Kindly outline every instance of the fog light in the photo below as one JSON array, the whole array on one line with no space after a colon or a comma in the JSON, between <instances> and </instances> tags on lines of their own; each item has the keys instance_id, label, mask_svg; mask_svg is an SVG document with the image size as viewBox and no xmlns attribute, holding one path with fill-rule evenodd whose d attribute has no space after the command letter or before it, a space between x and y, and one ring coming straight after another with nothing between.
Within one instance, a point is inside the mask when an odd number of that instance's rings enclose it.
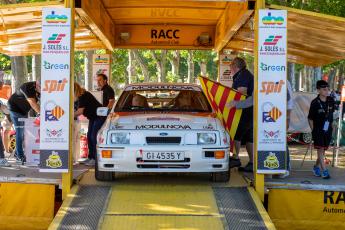
<instances>
[{"instance_id":1,"label":"fog light","mask_svg":"<svg viewBox=\"0 0 345 230\"><path fill-rule=\"evenodd\" d=\"M112 151L110 150L103 150L101 151L102 157L103 158L112 158Z\"/></svg>"},{"instance_id":2,"label":"fog light","mask_svg":"<svg viewBox=\"0 0 345 230\"><path fill-rule=\"evenodd\" d=\"M225 152L223 151L215 151L214 154L216 159L223 159L225 156Z\"/></svg>"}]
</instances>

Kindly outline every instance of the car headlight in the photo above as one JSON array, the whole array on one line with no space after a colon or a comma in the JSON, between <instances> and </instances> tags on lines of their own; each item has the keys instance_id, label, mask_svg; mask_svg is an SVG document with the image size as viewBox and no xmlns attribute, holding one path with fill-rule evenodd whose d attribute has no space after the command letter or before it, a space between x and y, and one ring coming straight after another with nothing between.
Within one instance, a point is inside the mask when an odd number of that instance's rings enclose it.
<instances>
[{"instance_id":1,"label":"car headlight","mask_svg":"<svg viewBox=\"0 0 345 230\"><path fill-rule=\"evenodd\" d=\"M215 144L216 142L216 134L214 133L198 133L197 136L197 144Z\"/></svg>"},{"instance_id":2,"label":"car headlight","mask_svg":"<svg viewBox=\"0 0 345 230\"><path fill-rule=\"evenodd\" d=\"M111 143L114 144L129 144L130 139L128 138L130 138L130 134L128 133L122 132L118 132L120 133L112 133L111 136Z\"/></svg>"}]
</instances>

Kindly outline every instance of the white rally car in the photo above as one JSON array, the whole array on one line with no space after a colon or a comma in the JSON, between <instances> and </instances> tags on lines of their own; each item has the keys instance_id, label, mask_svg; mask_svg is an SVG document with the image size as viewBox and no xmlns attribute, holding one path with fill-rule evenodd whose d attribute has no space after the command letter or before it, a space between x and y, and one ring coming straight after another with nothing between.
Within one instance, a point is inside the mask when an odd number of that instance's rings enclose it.
<instances>
[{"instance_id":1,"label":"white rally car","mask_svg":"<svg viewBox=\"0 0 345 230\"><path fill-rule=\"evenodd\" d=\"M211 173L212 181L228 181L230 177L229 161L230 137L216 116L199 86L191 84L151 84L133 84L126 87L107 119L97 136L97 157L95 171L96 179L108 181L114 179L115 172L206 172ZM106 116L108 113L107 109L102 107L97 110L98 116Z\"/></svg>"}]
</instances>

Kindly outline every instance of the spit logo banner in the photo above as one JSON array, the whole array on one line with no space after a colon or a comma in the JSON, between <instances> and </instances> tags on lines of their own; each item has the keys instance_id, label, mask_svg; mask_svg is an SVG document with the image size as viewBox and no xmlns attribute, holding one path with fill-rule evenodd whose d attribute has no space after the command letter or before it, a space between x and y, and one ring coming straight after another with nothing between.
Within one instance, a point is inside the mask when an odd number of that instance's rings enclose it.
<instances>
[{"instance_id":1,"label":"spit logo banner","mask_svg":"<svg viewBox=\"0 0 345 230\"><path fill-rule=\"evenodd\" d=\"M93 57L93 78L92 89L95 90L100 90L97 84L97 75L100 74L104 74L108 77L109 77L110 65L110 55L108 54L94 54ZM109 78L108 81L109 83Z\"/></svg>"},{"instance_id":2,"label":"spit logo banner","mask_svg":"<svg viewBox=\"0 0 345 230\"><path fill-rule=\"evenodd\" d=\"M40 134L40 172L68 172L69 124L69 110L70 66L71 22L71 10L68 8L43 8L42 13L42 53L41 72L41 104L40 130L44 130Z\"/></svg>"},{"instance_id":3,"label":"spit logo banner","mask_svg":"<svg viewBox=\"0 0 345 230\"><path fill-rule=\"evenodd\" d=\"M259 12L258 65L258 79L257 83L258 93L257 127L258 159L258 173L283 173L286 169L286 118L287 96L286 78L287 72L287 11L283 10L260 10ZM272 135L276 133L280 135Z\"/></svg>"},{"instance_id":4,"label":"spit logo banner","mask_svg":"<svg viewBox=\"0 0 345 230\"><path fill-rule=\"evenodd\" d=\"M323 229L332 230L345 229L345 191L341 190L337 191L331 190L306 190L290 189L292 190L284 189L270 189L268 199L268 213L277 229ZM333 186L334 189L337 186Z\"/></svg>"}]
</instances>

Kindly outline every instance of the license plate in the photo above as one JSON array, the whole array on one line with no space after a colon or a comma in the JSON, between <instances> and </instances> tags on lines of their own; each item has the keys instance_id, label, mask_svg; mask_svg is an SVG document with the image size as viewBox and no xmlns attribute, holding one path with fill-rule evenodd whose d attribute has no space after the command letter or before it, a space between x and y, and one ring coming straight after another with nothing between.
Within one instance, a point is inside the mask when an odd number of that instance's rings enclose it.
<instances>
[{"instance_id":1,"label":"license plate","mask_svg":"<svg viewBox=\"0 0 345 230\"><path fill-rule=\"evenodd\" d=\"M184 160L184 152L163 152L153 151L151 152L143 152L143 160L147 160L162 161L180 161Z\"/></svg>"}]
</instances>

